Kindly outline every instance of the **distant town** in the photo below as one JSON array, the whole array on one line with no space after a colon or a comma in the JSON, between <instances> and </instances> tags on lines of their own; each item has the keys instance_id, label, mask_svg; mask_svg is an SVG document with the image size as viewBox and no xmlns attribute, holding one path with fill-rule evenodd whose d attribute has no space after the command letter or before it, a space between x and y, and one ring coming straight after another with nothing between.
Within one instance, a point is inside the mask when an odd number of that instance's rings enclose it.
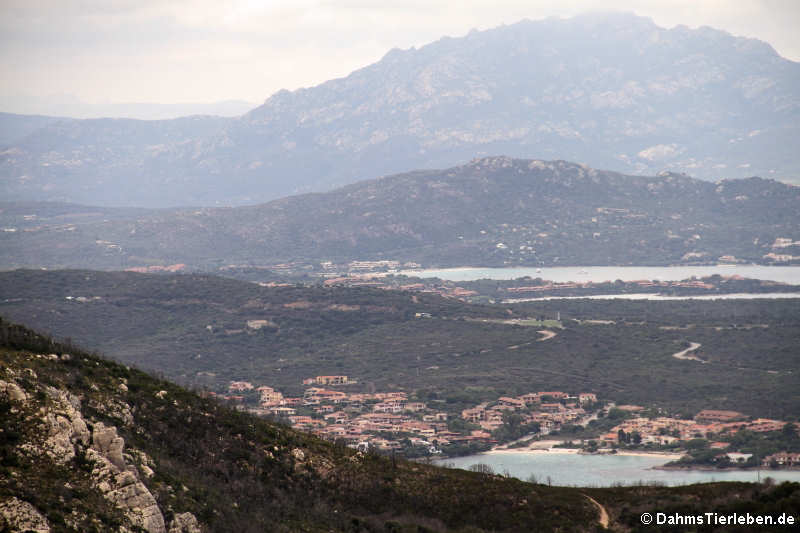
<instances>
[{"instance_id":1,"label":"distant town","mask_svg":"<svg viewBox=\"0 0 800 533\"><path fill-rule=\"evenodd\" d=\"M615 453L622 450L684 453L674 467L800 467L800 454L779 450L759 456L738 450L760 435L779 434L796 439L800 425L780 420L750 417L737 411L704 409L691 419L677 418L638 405L617 405L590 392L538 391L515 397L503 396L454 413L431 407L426 402L413 400L404 391L347 392L347 388L359 382L346 375L322 375L303 379L303 396L287 397L273 387L242 381L231 381L227 394L208 393L234 403L253 414L281 419L294 428L364 451L373 450L386 453L400 452L408 457L452 456L484 451L494 448L523 449L545 438L561 438L560 447L578 447L584 453Z\"/></svg>"}]
</instances>

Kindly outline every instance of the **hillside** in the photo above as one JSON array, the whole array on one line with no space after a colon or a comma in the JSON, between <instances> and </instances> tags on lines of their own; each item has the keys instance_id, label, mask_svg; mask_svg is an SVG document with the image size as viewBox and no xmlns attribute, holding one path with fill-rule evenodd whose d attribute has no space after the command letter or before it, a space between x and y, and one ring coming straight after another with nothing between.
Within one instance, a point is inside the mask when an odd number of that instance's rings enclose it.
<instances>
[{"instance_id":1,"label":"hillside","mask_svg":"<svg viewBox=\"0 0 800 533\"><path fill-rule=\"evenodd\" d=\"M360 288L301 286L269 287L205 275L151 275L131 273L78 271L17 271L0 273L0 316L98 350L122 362L160 373L178 382L226 394L231 381L243 380L276 388L288 395L301 395L303 379L319 375L345 374L360 382L352 391L404 391L435 402L450 413L504 395L515 396L537 390L584 390L615 402L659 406L691 416L703 408L731 409L762 417L795 417L800 410L797 336L800 299L781 300L642 302L573 300L497 306L473 305L431 294ZM512 319L554 319L560 314L561 326L543 343L540 328L503 322ZM670 357L688 346L689 342L702 342L705 364Z\"/></svg>"},{"instance_id":2,"label":"hillside","mask_svg":"<svg viewBox=\"0 0 800 533\"><path fill-rule=\"evenodd\" d=\"M156 265L184 264L187 268L211 271L230 265L272 266L287 262L304 262L303 268L319 270L321 261L390 260L440 266L569 265L654 265L740 261L760 263L800 263L800 188L757 178L712 183L674 174L643 177L596 170L575 163L490 157L445 170L418 171L354 184L328 193L300 195L250 207L144 211L126 216L117 210L46 204L4 204L0 213L0 268L26 267L116 269Z\"/></svg>"},{"instance_id":3,"label":"hillside","mask_svg":"<svg viewBox=\"0 0 800 533\"><path fill-rule=\"evenodd\" d=\"M35 131L61 120L63 118L38 115L26 115L0 112L0 147L9 146L16 144Z\"/></svg>"},{"instance_id":4,"label":"hillside","mask_svg":"<svg viewBox=\"0 0 800 533\"><path fill-rule=\"evenodd\" d=\"M10 530L65 531L140 531L170 533L210 531L519 531L591 531L596 517L592 504L576 490L536 487L515 480L389 460L335 446L306 435L230 410L171 384L63 345L54 344L20 327L0 321L0 416L2 420L0 495L0 526Z\"/></svg>"},{"instance_id":5,"label":"hillside","mask_svg":"<svg viewBox=\"0 0 800 533\"><path fill-rule=\"evenodd\" d=\"M778 514L797 508L800 484L786 483L778 486L737 483L698 485L678 488L648 487L597 489L562 488L530 484L507 477L440 468L357 452L235 411L162 380L43 337L23 328L0 320L0 529L14 531L140 531L155 533L335 531L362 532L596 531L604 515L611 531L627 531L638 526L641 512L696 514L709 512ZM708 531L740 531L720 526L704 528Z\"/></svg>"},{"instance_id":6,"label":"hillside","mask_svg":"<svg viewBox=\"0 0 800 533\"><path fill-rule=\"evenodd\" d=\"M562 20L525 21L456 38L446 37L418 49L392 50L379 61L342 78L305 89L279 92L242 117L221 119L195 117L166 121L107 120L67 120L45 125L0 152L0 195L9 200L63 201L87 204L156 207L198 205L245 205L309 191L321 191L367 178L418 168L441 168L487 154L571 160L628 173L685 172L706 179L754 176L798 180L800 167L795 151L800 115L800 64L781 58L768 44L710 28L660 28L649 19L627 14L593 14Z\"/></svg>"}]
</instances>

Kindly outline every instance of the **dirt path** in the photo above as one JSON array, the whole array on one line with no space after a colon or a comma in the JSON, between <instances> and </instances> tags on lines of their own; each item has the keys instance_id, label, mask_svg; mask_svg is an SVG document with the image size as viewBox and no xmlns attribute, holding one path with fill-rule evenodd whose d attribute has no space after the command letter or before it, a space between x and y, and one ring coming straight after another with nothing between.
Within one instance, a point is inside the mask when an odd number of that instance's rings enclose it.
<instances>
[{"instance_id":1,"label":"dirt path","mask_svg":"<svg viewBox=\"0 0 800 533\"><path fill-rule=\"evenodd\" d=\"M692 352L698 349L702 345L699 343L690 342L690 347L680 352L673 354L672 357L683 360L692 360L700 362L704 364L707 362L694 355L688 355Z\"/></svg>"},{"instance_id":2,"label":"dirt path","mask_svg":"<svg viewBox=\"0 0 800 533\"><path fill-rule=\"evenodd\" d=\"M557 334L558 333L548 330L540 330L536 332L544 336L538 340L539 342L548 340L556 336Z\"/></svg>"},{"instance_id":3,"label":"dirt path","mask_svg":"<svg viewBox=\"0 0 800 533\"><path fill-rule=\"evenodd\" d=\"M587 495L583 494L599 511L599 523L602 527L607 529L609 525L609 516L604 506L602 505L594 499Z\"/></svg>"}]
</instances>

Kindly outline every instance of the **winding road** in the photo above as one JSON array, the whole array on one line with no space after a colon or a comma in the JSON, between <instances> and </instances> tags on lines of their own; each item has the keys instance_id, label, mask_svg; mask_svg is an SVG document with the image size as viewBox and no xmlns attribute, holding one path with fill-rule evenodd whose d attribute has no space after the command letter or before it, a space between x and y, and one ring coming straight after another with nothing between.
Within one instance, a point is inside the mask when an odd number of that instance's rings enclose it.
<instances>
[{"instance_id":1,"label":"winding road","mask_svg":"<svg viewBox=\"0 0 800 533\"><path fill-rule=\"evenodd\" d=\"M603 528L607 529L609 525L609 516L604 506L602 505L594 499L587 495L583 494L599 511L599 523Z\"/></svg>"},{"instance_id":2,"label":"winding road","mask_svg":"<svg viewBox=\"0 0 800 533\"><path fill-rule=\"evenodd\" d=\"M698 343L690 342L690 347L682 351L672 354L672 357L683 360L692 360L700 362L706 364L708 361L703 360L698 357L694 355L690 355L690 353L698 349L702 344Z\"/></svg>"}]
</instances>

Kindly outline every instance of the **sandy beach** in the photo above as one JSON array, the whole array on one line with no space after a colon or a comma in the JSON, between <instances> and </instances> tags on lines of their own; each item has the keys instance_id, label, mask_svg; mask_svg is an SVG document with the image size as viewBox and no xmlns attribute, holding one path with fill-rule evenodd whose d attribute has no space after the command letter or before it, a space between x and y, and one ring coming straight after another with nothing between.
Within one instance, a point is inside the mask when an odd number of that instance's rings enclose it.
<instances>
[{"instance_id":1,"label":"sandy beach","mask_svg":"<svg viewBox=\"0 0 800 533\"><path fill-rule=\"evenodd\" d=\"M560 454L579 454L586 453L577 448L562 448L554 446L563 442L555 440L534 441L529 447L519 448L495 448L483 453L490 455L515 453L534 454L553 453ZM614 454L608 455L631 456L654 457L661 457L671 460L676 460L686 454L673 452L649 451L627 450L619 450ZM600 455L606 454L602 452Z\"/></svg>"}]
</instances>

